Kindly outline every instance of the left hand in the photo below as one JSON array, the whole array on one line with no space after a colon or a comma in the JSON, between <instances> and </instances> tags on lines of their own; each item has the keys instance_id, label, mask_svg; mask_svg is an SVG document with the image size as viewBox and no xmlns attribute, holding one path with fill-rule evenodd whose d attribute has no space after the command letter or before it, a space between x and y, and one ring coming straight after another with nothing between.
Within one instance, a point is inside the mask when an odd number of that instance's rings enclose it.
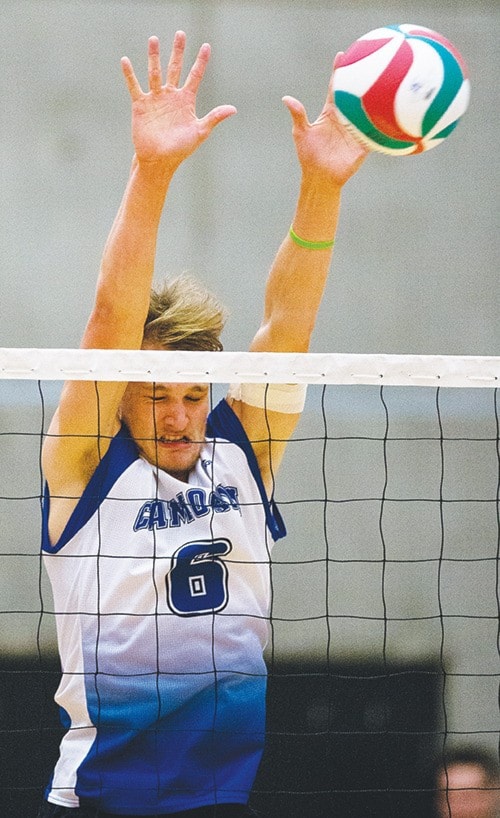
<instances>
[{"instance_id":1,"label":"left hand","mask_svg":"<svg viewBox=\"0 0 500 818\"><path fill-rule=\"evenodd\" d=\"M313 122L309 122L304 106L296 99L290 96L284 96L283 101L292 116L293 124L292 133L298 158L304 175L308 174L323 177L326 182L342 186L359 169L369 152L349 131L340 121L337 115L333 101L333 73L332 73L324 106L318 118ZM338 54L334 62L338 59Z\"/></svg>"}]
</instances>

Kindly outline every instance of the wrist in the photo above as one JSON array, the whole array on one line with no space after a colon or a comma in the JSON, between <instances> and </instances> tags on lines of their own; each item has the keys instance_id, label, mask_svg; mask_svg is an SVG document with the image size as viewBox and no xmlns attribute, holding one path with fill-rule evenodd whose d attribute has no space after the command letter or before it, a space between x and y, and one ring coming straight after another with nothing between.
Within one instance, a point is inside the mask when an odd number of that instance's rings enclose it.
<instances>
[{"instance_id":1,"label":"wrist","mask_svg":"<svg viewBox=\"0 0 500 818\"><path fill-rule=\"evenodd\" d=\"M289 230L290 237L295 244L305 249L312 250L331 250L335 242L335 238L326 239L313 241L300 236L295 232L293 223Z\"/></svg>"},{"instance_id":2,"label":"wrist","mask_svg":"<svg viewBox=\"0 0 500 818\"><path fill-rule=\"evenodd\" d=\"M335 237L340 209L341 197L341 187L331 184L325 184L324 177L320 183L315 176L308 175L307 178L303 178L292 224L293 232L299 237L304 239L308 242L322 244L330 241Z\"/></svg>"},{"instance_id":3,"label":"wrist","mask_svg":"<svg viewBox=\"0 0 500 818\"><path fill-rule=\"evenodd\" d=\"M150 160L138 157L136 153L134 155L131 168L141 175L144 179L157 184L163 183L168 184L173 177L180 163L175 163L166 159Z\"/></svg>"},{"instance_id":4,"label":"wrist","mask_svg":"<svg viewBox=\"0 0 500 818\"><path fill-rule=\"evenodd\" d=\"M320 169L301 168L301 191L306 191L311 195L334 201L340 197L342 191L343 185L336 177L325 171Z\"/></svg>"}]
</instances>

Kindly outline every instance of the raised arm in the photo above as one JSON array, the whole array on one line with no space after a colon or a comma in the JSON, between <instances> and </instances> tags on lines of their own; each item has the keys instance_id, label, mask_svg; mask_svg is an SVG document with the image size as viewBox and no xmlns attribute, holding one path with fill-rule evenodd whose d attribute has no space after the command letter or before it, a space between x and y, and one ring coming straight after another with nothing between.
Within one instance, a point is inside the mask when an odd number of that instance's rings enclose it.
<instances>
[{"instance_id":1,"label":"raised arm","mask_svg":"<svg viewBox=\"0 0 500 818\"><path fill-rule=\"evenodd\" d=\"M169 185L177 168L206 139L217 124L236 111L233 106L219 106L199 120L195 114L196 96L210 56L210 47L207 43L202 46L183 86L179 86L185 43L185 33L177 31L163 84L158 38L151 37L148 44L148 63L149 91L142 91L128 57L122 59L122 68L132 101L132 135L135 153L129 180L121 206L105 247L97 288L95 305L84 336L83 345L89 347L139 348L141 344L144 322L147 314L154 264L158 227ZM113 321L102 320L101 312L112 316Z\"/></svg>"},{"instance_id":2,"label":"raised arm","mask_svg":"<svg viewBox=\"0 0 500 818\"><path fill-rule=\"evenodd\" d=\"M301 184L291 231L287 233L272 264L266 287L263 320L250 347L251 351L307 352L330 267L343 186L360 167L368 152L356 141L337 118L332 99L332 75L325 104L317 120L309 123L303 104L288 95L282 99L292 117L294 142L301 169ZM230 397L230 401L252 441L263 476L269 488L279 465L286 444L298 421L299 413L265 411Z\"/></svg>"},{"instance_id":3,"label":"raised arm","mask_svg":"<svg viewBox=\"0 0 500 818\"><path fill-rule=\"evenodd\" d=\"M209 44L202 45L184 84L180 84L186 37L183 32L176 32L165 77L162 73L158 38L151 37L148 44L148 89L143 92L128 57L122 58L122 69L131 99L132 137L135 153L125 193L104 249L93 308L81 342L84 348L114 348L137 349L141 347L153 275L158 227L169 185L177 168L210 134L214 127L235 112L234 106L216 107L200 119L196 114L196 98L210 55ZM44 449L44 469L52 494L78 494L86 484L118 427L118 409L126 384L100 383L97 397L95 384L85 382L68 382L64 387L58 410L52 422Z\"/></svg>"},{"instance_id":4,"label":"raised arm","mask_svg":"<svg viewBox=\"0 0 500 818\"><path fill-rule=\"evenodd\" d=\"M321 243L332 244L322 249L300 245L288 232L271 267L266 288L263 320L250 348L256 351L307 351L330 266L333 246L339 215L342 188L364 161L367 152L338 120L332 100L333 73L324 106L316 122L309 123L303 104L288 95L282 99L292 117L294 142L301 169L301 186L292 225L295 236L311 244Z\"/></svg>"}]
</instances>

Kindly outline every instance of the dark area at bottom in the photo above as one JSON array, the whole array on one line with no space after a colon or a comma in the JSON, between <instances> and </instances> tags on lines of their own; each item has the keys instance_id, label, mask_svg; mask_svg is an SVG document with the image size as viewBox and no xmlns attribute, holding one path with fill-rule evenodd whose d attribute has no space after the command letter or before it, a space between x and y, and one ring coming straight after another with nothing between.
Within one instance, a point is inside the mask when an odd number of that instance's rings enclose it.
<instances>
[{"instance_id":1,"label":"dark area at bottom","mask_svg":"<svg viewBox=\"0 0 500 818\"><path fill-rule=\"evenodd\" d=\"M303 662L299 664L276 664L271 668L268 686L268 731L266 748L251 803L268 818L432 818L430 764L438 745L438 716L441 680L438 668L431 664L385 666L368 662L327 666ZM45 786L55 763L62 732L53 698L60 672L57 659L25 658L0 662L0 818L34 818Z\"/></svg>"},{"instance_id":2,"label":"dark area at bottom","mask_svg":"<svg viewBox=\"0 0 500 818\"><path fill-rule=\"evenodd\" d=\"M270 672L268 691L268 716L266 749L256 785L253 803L271 818L398 818L432 818L432 762L438 748L439 703L441 699L441 675L434 664L404 665L386 665L362 662L354 664L322 666L313 663L278 665Z\"/></svg>"}]
</instances>

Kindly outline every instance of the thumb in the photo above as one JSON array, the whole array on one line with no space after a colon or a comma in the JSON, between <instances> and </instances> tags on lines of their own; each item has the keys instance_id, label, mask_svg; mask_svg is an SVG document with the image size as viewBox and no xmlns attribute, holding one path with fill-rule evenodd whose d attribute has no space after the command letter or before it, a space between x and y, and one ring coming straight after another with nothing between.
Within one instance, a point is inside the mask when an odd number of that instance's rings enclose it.
<instances>
[{"instance_id":1,"label":"thumb","mask_svg":"<svg viewBox=\"0 0 500 818\"><path fill-rule=\"evenodd\" d=\"M237 109L231 105L221 105L213 109L200 120L200 122L209 134L215 127L226 119L237 113Z\"/></svg>"},{"instance_id":2,"label":"thumb","mask_svg":"<svg viewBox=\"0 0 500 818\"><path fill-rule=\"evenodd\" d=\"M288 109L290 113L295 126L303 128L308 124L308 120L304 106L296 99L290 96L286 96L281 99Z\"/></svg>"}]
</instances>

